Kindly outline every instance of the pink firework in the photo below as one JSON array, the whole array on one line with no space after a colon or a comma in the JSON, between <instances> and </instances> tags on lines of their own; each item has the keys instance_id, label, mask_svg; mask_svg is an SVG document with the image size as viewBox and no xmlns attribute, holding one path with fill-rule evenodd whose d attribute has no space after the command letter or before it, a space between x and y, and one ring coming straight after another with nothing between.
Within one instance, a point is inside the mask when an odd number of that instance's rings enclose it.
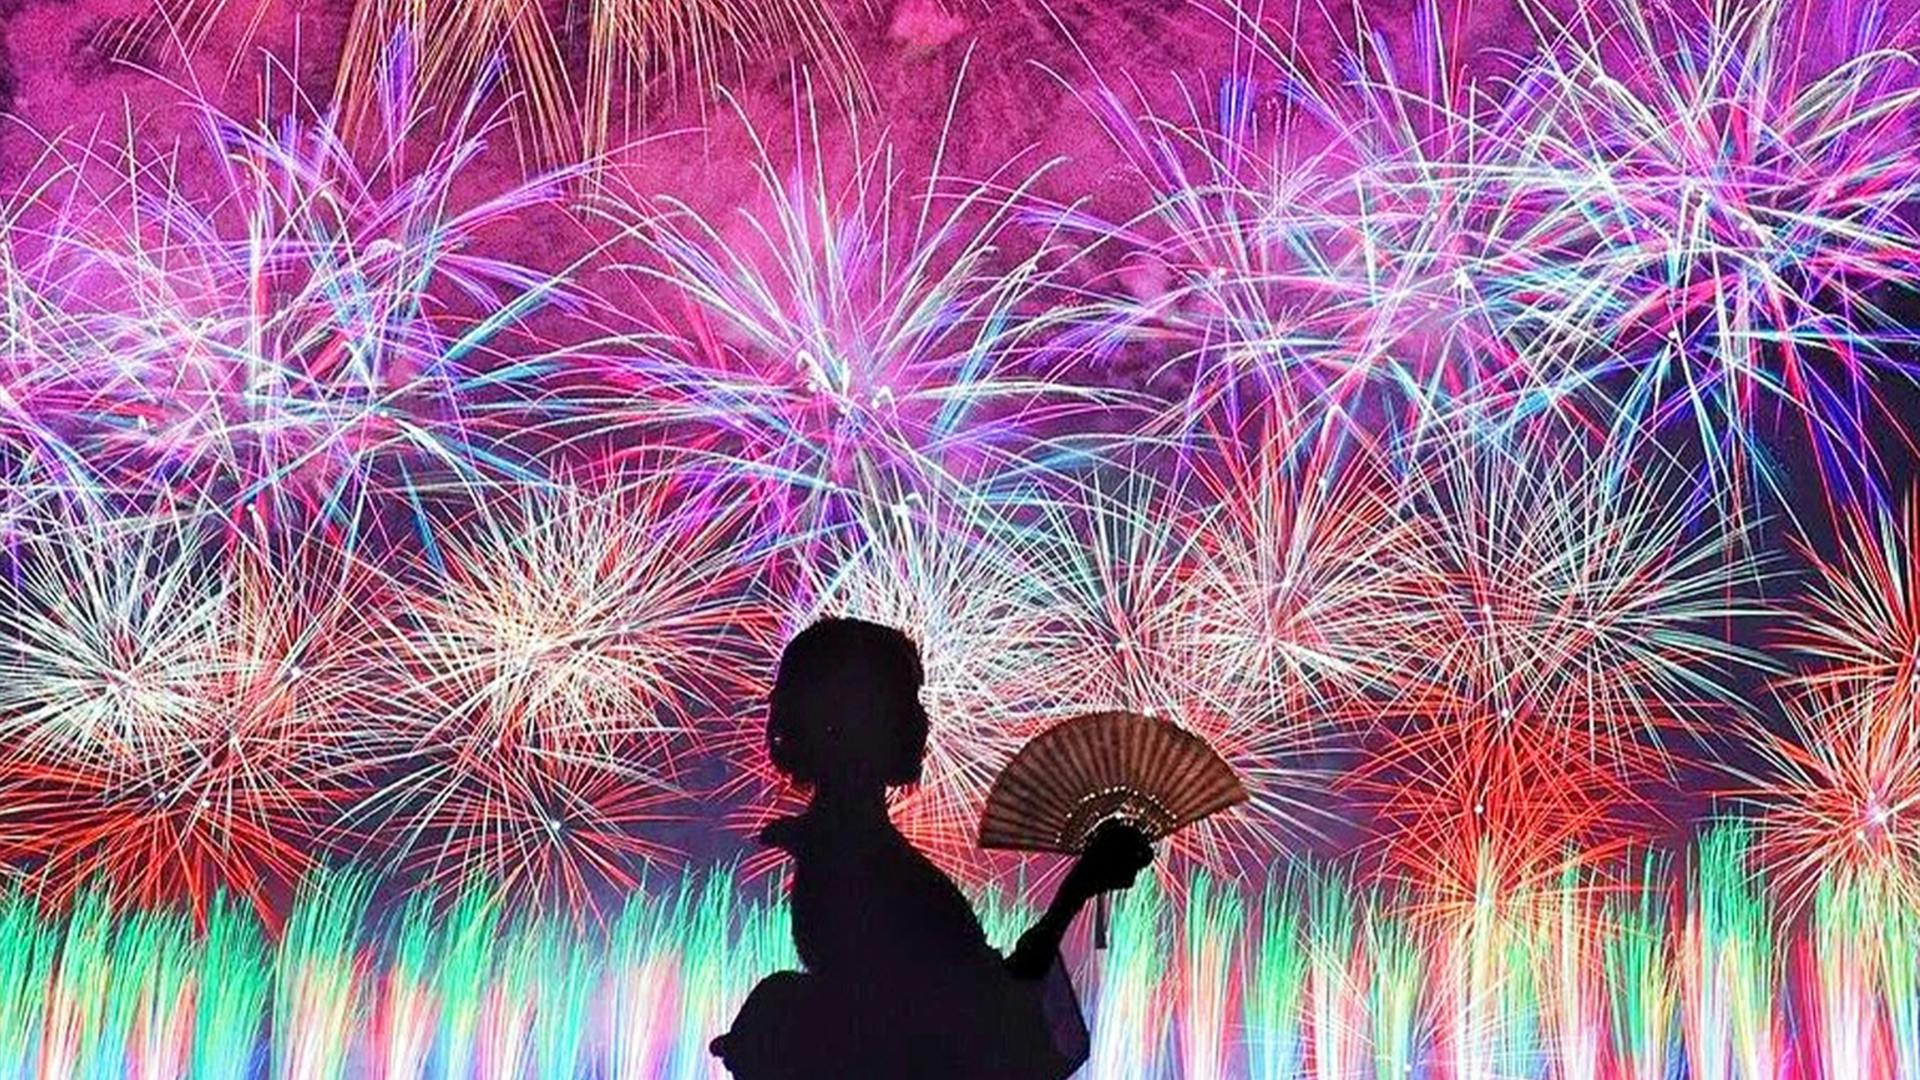
<instances>
[{"instance_id":1,"label":"pink firework","mask_svg":"<svg viewBox=\"0 0 1920 1080\"><path fill-rule=\"evenodd\" d=\"M1884 698L1920 691L1920 496L1909 493L1903 513L1864 507L1851 507L1840 517L1839 554L1829 559L1805 544L1802 551L1814 569L1814 584L1781 636L1781 641L1807 661L1796 681L1804 685L1844 686L1857 693Z\"/></svg>"},{"instance_id":2,"label":"pink firework","mask_svg":"<svg viewBox=\"0 0 1920 1080\"><path fill-rule=\"evenodd\" d=\"M1755 568L1741 557L1737 534L1698 522L1679 474L1621 457L1617 447L1594 451L1569 438L1546 441L1473 441L1410 478L1407 508L1418 515L1411 578L1423 616L1410 625L1414 658L1385 712L1380 739L1346 781L1378 806L1388 856L1403 867L1446 871L1463 863L1435 857L1442 848L1474 835L1494 844L1492 857L1541 870L1565 853L1598 854L1654 825L1671 780L1676 740L1696 737L1705 718L1735 713L1731 674L1758 659L1727 642L1724 626L1759 609L1739 599Z\"/></svg>"},{"instance_id":3,"label":"pink firework","mask_svg":"<svg viewBox=\"0 0 1920 1080\"><path fill-rule=\"evenodd\" d=\"M769 142L742 113L757 187L746 204L719 215L671 194L624 199L604 207L638 251L626 270L659 310L607 343L582 406L646 438L754 477L765 487L767 513L795 530L841 523L868 491L917 491L974 479L1018 462L1069 421L1123 401L1125 396L1073 384L1029 348L1052 240L1024 238L1014 227L1014 205L1039 174L997 176L968 184L944 178L945 137L924 155L851 127L835 133L822 110L799 106L792 147Z\"/></svg>"},{"instance_id":4,"label":"pink firework","mask_svg":"<svg viewBox=\"0 0 1920 1080\"><path fill-rule=\"evenodd\" d=\"M450 124L429 119L414 91L410 54L402 41L393 46L379 75L383 127L357 144L344 139L331 114L300 98L258 120L226 116L204 102L193 106L201 138L165 151L138 144L62 143L58 170L21 211L12 268L30 316L18 343L36 381L19 401L87 467L70 482L167 500L257 506L272 514L323 510L374 525L381 517L363 513L370 498L432 479L526 474L524 448L508 445L516 429L538 419L528 381L542 342L526 328L533 314L571 299L560 277L490 252L491 234L503 221L556 210L568 173L551 174L472 198L460 179L483 161L494 126L480 106L485 85Z\"/></svg>"},{"instance_id":5,"label":"pink firework","mask_svg":"<svg viewBox=\"0 0 1920 1080\"><path fill-rule=\"evenodd\" d=\"M1920 191L1920 159L1909 133L1920 116L1920 74L1909 25L1894 25L1878 4L1828 15L1795 0L1743 4L1682 0L1648 4L1611 0L1568 18L1535 8L1544 41L1536 66L1547 121L1539 141L1560 179L1548 186L1591 227L1556 274L1579 322L1598 328L1613 347L1590 366L1622 412L1656 428L1676 422L1697 431L1720 471L1737 483L1754 464L1748 441L1770 406L1783 406L1813 439L1830 484L1856 494L1877 469L1867 425L1893 416L1880 394L1884 375L1911 381L1915 369L1902 358L1914 338L1885 300L1920 283L1920 238L1907 211Z\"/></svg>"},{"instance_id":6,"label":"pink firework","mask_svg":"<svg viewBox=\"0 0 1920 1080\"><path fill-rule=\"evenodd\" d=\"M1920 886L1920 726L1914 694L1884 698L1826 686L1806 691L1785 701L1785 730L1756 723L1749 728L1749 740L1765 769L1741 773L1732 794L1758 812L1758 856L1776 884L1796 907L1810 900L1823 882L1836 887L1860 883L1879 889L1910 890Z\"/></svg>"}]
</instances>

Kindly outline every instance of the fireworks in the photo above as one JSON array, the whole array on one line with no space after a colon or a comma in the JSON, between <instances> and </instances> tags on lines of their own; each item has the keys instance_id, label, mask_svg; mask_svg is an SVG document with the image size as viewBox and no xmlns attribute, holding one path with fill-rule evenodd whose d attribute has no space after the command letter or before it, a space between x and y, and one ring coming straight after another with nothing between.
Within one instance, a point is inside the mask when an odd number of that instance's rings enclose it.
<instances>
[{"instance_id":1,"label":"fireworks","mask_svg":"<svg viewBox=\"0 0 1920 1080\"><path fill-rule=\"evenodd\" d=\"M1249 802L1172 840L1152 882L1115 902L1112 950L1088 964L1095 1069L1116 1075L1395 1076L1743 1080L1920 1075L1919 990L1900 961L1920 935L1919 500L1910 497L1914 290L1920 283L1920 79L1911 27L1873 3L1522 3L1495 28L1473 4L1332 13L1241 6L1203 13L1169 82L1035 54L1063 86L1061 115L1016 122L969 69L1014 47L974 25L975 44L884 51L881 33L819 3L593 1L569 12L492 0L452 8L363 0L246 92L186 81L186 107L36 133L43 154L6 174L0 233L0 880L0 1074L59 1076L698 1076L708 1040L758 975L794 959L779 903L743 898L778 860L736 835L792 801L762 747L766 685L780 641L822 614L850 614L903 627L922 647L931 729L923 779L894 796L900 828L970 889L1046 880L1055 864L978 854L976 814L997 768L1046 724L1094 708L1152 712L1204 736L1246 781ZM275 6L168 0L95 42L158 69L161 32L192 57ZM883 101L860 94L867 72L945 80ZM1104 16L1084 4L1048 16L1066 44ZM1031 913L996 891L987 922L1007 938ZM1693 850L1667 842L1709 810L1722 814ZM995 159L1001 125L1035 145ZM739 876L681 872L736 857Z\"/></svg>"},{"instance_id":2,"label":"fireworks","mask_svg":"<svg viewBox=\"0 0 1920 1080\"><path fill-rule=\"evenodd\" d=\"M1790 402L1844 490L1872 475L1865 427L1886 414L1873 385L1877 371L1912 374L1899 351L1912 334L1885 310L1886 291L1912 288L1918 237L1896 209L1913 198L1920 165L1903 133L1920 107L1913 53L1897 44L1880 9L1861 14L1853 40L1829 44L1791 4L1768 2L1755 5L1611 3L1573 25L1549 24L1554 47L1543 51L1546 144L1570 155L1563 165L1594 227L1590 246L1565 270L1595 285L1588 294L1631 379L1618 398L1626 411L1658 425L1674 414L1698 425L1713 450L1740 464L1767 400Z\"/></svg>"},{"instance_id":3,"label":"fireworks","mask_svg":"<svg viewBox=\"0 0 1920 1080\"><path fill-rule=\"evenodd\" d=\"M380 633L375 664L390 696L388 727L368 733L370 757L400 764L377 782L356 814L381 823L411 862L451 887L482 871L513 893L563 898L568 905L591 906L605 887L632 888L635 862L664 854L641 830L687 793L677 763L715 712L764 670L764 612L753 601L749 566L736 549L745 536L735 493L653 477L599 491L568 487L532 492L504 506L485 505L435 543L422 585L408 591Z\"/></svg>"},{"instance_id":4,"label":"fireworks","mask_svg":"<svg viewBox=\"0 0 1920 1080\"><path fill-rule=\"evenodd\" d=\"M1435 471L1416 473L1408 498L1420 536L1410 553L1407 655L1416 659L1385 709L1387 731L1347 780L1380 808L1388 863L1429 880L1439 878L1457 902L1469 902L1490 860L1506 887L1540 886L1558 874L1570 853L1597 853L1642 833L1659 810L1658 790L1668 781L1678 739L1694 739L1700 717L1733 712L1729 675L1758 658L1730 645L1721 626L1756 610L1736 599L1755 571L1737 552L1737 533L1725 528L1694 531L1688 486L1660 468L1630 473L1612 452L1588 452L1570 440L1560 444L1481 442L1442 457Z\"/></svg>"},{"instance_id":5,"label":"fireworks","mask_svg":"<svg viewBox=\"0 0 1920 1080\"><path fill-rule=\"evenodd\" d=\"M1857 875L1887 885L1911 885L1920 857L1920 837L1914 821L1920 753L1911 701L1887 703L1855 695L1819 693L1786 702L1787 732L1757 731L1753 742L1771 768L1760 781L1750 780L1742 794L1761 809L1762 849L1779 877L1796 887L1795 897L1804 902L1812 885L1827 874Z\"/></svg>"},{"instance_id":6,"label":"fireworks","mask_svg":"<svg viewBox=\"0 0 1920 1080\"><path fill-rule=\"evenodd\" d=\"M138 528L131 534L89 538L35 536L22 548L21 591L7 598L15 641L8 680L16 723L4 764L8 801L1 832L14 859L28 859L57 896L103 874L127 895L148 899L187 896L199 913L223 889L264 904L273 884L291 882L312 865L314 840L328 825L330 796L339 786L340 746L329 706L348 681L330 682L323 663L305 680L309 651L337 644L344 612L327 601L354 598L350 588L319 598L301 594L328 579L290 583L278 577L284 567L320 570L295 556L269 570L247 557L230 574L209 567L203 534L191 528Z\"/></svg>"},{"instance_id":7,"label":"fireworks","mask_svg":"<svg viewBox=\"0 0 1920 1080\"><path fill-rule=\"evenodd\" d=\"M1920 547L1920 501L1909 496L1904 514L1858 510L1843 518L1840 556L1829 560L1812 551L1806 552L1818 576L1803 608L1783 635L1786 644L1808 659L1799 682L1806 685L1833 686L1887 701L1920 688Z\"/></svg>"},{"instance_id":8,"label":"fireworks","mask_svg":"<svg viewBox=\"0 0 1920 1080\"><path fill-rule=\"evenodd\" d=\"M525 355L499 362L506 341L533 312L570 300L565 280L486 250L487 233L509 219L553 209L566 172L544 175L474 199L453 190L457 179L481 157L492 129L475 93L457 127L424 156L406 152L424 122L401 45L381 72L385 128L371 150L351 145L312 104L297 98L272 122L249 122L203 106L192 118L202 139L164 153L140 144L59 146L62 157L17 216L11 287L30 300L15 331L19 407L47 406L22 422L58 441L44 467L72 492L152 498L164 509L206 500L278 514L318 514L372 528L382 518L365 504L380 492L417 486L430 477L525 476L524 455L483 430L490 414L526 424Z\"/></svg>"},{"instance_id":9,"label":"fireworks","mask_svg":"<svg viewBox=\"0 0 1920 1080\"><path fill-rule=\"evenodd\" d=\"M803 510L781 520L791 530L838 524L845 514L829 509L874 490L924 491L1028 463L1033 450L1080 414L1123 399L1016 363L1052 244L1045 239L1023 251L1011 226L1014 205L1038 174L956 185L941 176L945 138L932 149L924 182L903 165L913 157L884 138L869 144L858 127L831 143L816 110L795 115L796 146L775 146L747 124L758 191L735 215L713 216L676 197L607 208L641 250L627 270L686 315L610 343L605 378L622 397L587 404L617 421L678 432L707 455L768 483L774 510Z\"/></svg>"},{"instance_id":10,"label":"fireworks","mask_svg":"<svg viewBox=\"0 0 1920 1080\"><path fill-rule=\"evenodd\" d=\"M1197 877L1177 903L1149 884L1115 903L1112 947L1095 957L1082 937L1068 943L1101 1065L1133 1075L1337 1076L1363 1072L1581 1076L1633 1080L1717 1045L1731 1051L1724 1075L1761 1080L1791 1076L1789 1061L1819 1060L1842 1075L1908 1077L1912 989L1897 949L1914 917L1911 901L1822 887L1809 922L1797 923L1751 902L1769 887L1742 867L1742 841L1723 831L1696 848L1700 874L1675 897L1669 878L1648 867L1600 895L1573 878L1547 893L1500 896L1438 923L1389 896L1354 891L1335 867L1299 867L1251 887ZM0 968L11 976L0 1012L0 1064L17 1076L128 1075L162 1077L230 1075L232 1062L253 1060L275 1077L340 1077L362 1067L382 1076L707 1076L706 1040L760 974L794 963L785 910L727 875L636 894L609 924L587 930L529 915L505 916L485 887L451 898L416 896L387 921L369 911L366 879L335 876L307 881L284 932L268 940L257 921L229 906L215 906L204 926L161 910L117 906L92 892L56 916L17 893L0 899ZM1704 941L1727 980L1710 988L1689 983L1689 922L1730 899ZM1729 1003L1718 1030L1688 1021L1688 998L1706 989ZM1019 927L1034 913L990 892L981 901Z\"/></svg>"}]
</instances>

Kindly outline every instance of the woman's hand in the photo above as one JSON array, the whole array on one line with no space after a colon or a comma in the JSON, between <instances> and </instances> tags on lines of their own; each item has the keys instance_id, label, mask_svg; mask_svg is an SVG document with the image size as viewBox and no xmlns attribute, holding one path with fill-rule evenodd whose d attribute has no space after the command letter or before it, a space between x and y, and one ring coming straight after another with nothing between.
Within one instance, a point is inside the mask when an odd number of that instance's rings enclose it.
<instances>
[{"instance_id":1,"label":"woman's hand","mask_svg":"<svg viewBox=\"0 0 1920 1080\"><path fill-rule=\"evenodd\" d=\"M1132 886L1141 870L1150 865L1153 857L1151 842L1137 827L1116 820L1100 826L1062 882L1051 905L1038 922L1021 937L1005 965L1014 978L1029 980L1042 979L1057 960L1060 943L1085 902L1102 893Z\"/></svg>"},{"instance_id":2,"label":"woman's hand","mask_svg":"<svg viewBox=\"0 0 1920 1080\"><path fill-rule=\"evenodd\" d=\"M1098 827L1063 883L1062 890L1084 898L1090 898L1101 893L1128 888L1134 883L1140 871L1149 866L1154 858L1151 842L1139 829L1123 821L1109 821Z\"/></svg>"}]
</instances>

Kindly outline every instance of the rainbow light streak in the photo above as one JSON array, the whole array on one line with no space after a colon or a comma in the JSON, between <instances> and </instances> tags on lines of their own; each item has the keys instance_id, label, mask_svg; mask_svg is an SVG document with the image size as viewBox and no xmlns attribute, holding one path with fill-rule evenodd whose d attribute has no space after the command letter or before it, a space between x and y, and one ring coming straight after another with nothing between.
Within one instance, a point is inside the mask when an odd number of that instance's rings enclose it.
<instances>
[{"instance_id":1,"label":"rainbow light streak","mask_svg":"<svg viewBox=\"0 0 1920 1080\"><path fill-rule=\"evenodd\" d=\"M1625 1080L1668 1075L1678 1060L1722 1061L1724 1076L1789 1078L1813 1060L1823 1076L1910 1077L1915 1040L1913 983L1899 964L1920 914L1913 897L1823 884L1807 921L1778 922L1753 898L1763 889L1741 826L1715 827L1695 850L1697 873L1681 887L1655 863L1611 886L1608 901L1573 878L1555 893L1493 897L1467 911L1440 913L1352 889L1332 868L1283 872L1253 896L1202 875L1173 897L1147 885L1115 905L1112 949L1101 956L1070 943L1101 1075L1572 1076ZM418 896L385 919L369 909L366 877L336 874L309 881L282 931L270 938L245 908L221 902L200 925L183 913L115 905L96 889L55 913L16 890L0 903L0 970L8 975L0 1071L15 1077L559 1077L716 1075L704 1044L760 975L795 963L781 903L733 872L633 895L611 923L588 929L538 916L503 916L480 887L437 912ZM1730 978L1709 993L1724 1004L1715 1023L1682 999L1704 992L1687 981L1689 939L1707 941ZM1032 913L991 892L981 897L1005 945Z\"/></svg>"}]
</instances>

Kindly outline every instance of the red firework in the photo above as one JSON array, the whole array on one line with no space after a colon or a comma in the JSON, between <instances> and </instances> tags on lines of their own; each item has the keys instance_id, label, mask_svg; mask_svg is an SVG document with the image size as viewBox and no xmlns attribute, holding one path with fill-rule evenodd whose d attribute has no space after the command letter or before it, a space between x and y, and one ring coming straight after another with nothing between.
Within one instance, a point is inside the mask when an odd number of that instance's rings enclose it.
<instances>
[{"instance_id":1,"label":"red firework","mask_svg":"<svg viewBox=\"0 0 1920 1080\"><path fill-rule=\"evenodd\" d=\"M164 548L107 546L125 560L72 587L106 584L121 603L85 603L40 611L44 641L66 634L122 644L91 654L94 666L76 671L72 664L89 653L70 653L64 681L48 674L48 685L63 686L70 700L47 703L39 712L41 730L24 730L0 757L0 854L30 870L36 886L58 901L97 881L121 898L149 903L181 901L202 917L222 891L243 898L268 915L324 851L334 813L348 795L352 771L343 724L353 705L354 678L337 661L377 602L373 579L354 559L322 538L272 550L244 543L221 554L185 544ZM153 716L136 710L124 738L110 726L72 728L70 720L144 685L170 687L164 730L147 730ZM205 619L187 640L178 628L153 632L168 648L138 645L129 635L147 625L136 612L155 603L169 620L185 617L165 596L192 581L203 591L189 609ZM33 655L52 672L56 657L42 648ZM219 568L204 575L191 567L208 559ZM169 563L157 569L137 565L156 557Z\"/></svg>"}]
</instances>

